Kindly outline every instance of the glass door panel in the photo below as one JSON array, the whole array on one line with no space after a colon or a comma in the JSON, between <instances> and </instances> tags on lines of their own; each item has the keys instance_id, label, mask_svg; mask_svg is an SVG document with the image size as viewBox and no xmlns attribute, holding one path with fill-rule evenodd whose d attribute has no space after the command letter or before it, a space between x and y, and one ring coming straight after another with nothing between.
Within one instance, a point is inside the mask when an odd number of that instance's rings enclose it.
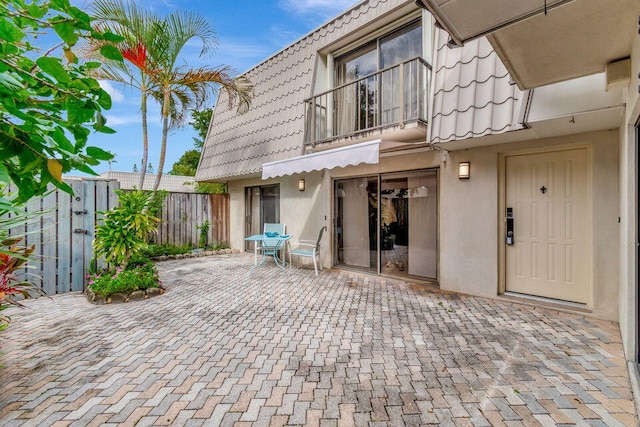
<instances>
[{"instance_id":1,"label":"glass door panel","mask_svg":"<svg viewBox=\"0 0 640 427\"><path fill-rule=\"evenodd\" d=\"M381 201L380 214L380 257L381 273L399 276L411 275L437 280L437 170L381 175L380 196Z\"/></svg>"},{"instance_id":2,"label":"glass door panel","mask_svg":"<svg viewBox=\"0 0 640 427\"><path fill-rule=\"evenodd\" d=\"M362 177L335 181L335 216L336 220L335 235L335 264L363 269L378 272L377 255L377 198L378 194L377 187L377 177Z\"/></svg>"},{"instance_id":3,"label":"glass door panel","mask_svg":"<svg viewBox=\"0 0 640 427\"><path fill-rule=\"evenodd\" d=\"M265 186L247 187L245 191L245 210L246 214L245 221L245 237L262 233L264 229L264 223L280 223L279 212L279 184ZM245 242L245 250L253 250L254 242Z\"/></svg>"},{"instance_id":4,"label":"glass door panel","mask_svg":"<svg viewBox=\"0 0 640 427\"><path fill-rule=\"evenodd\" d=\"M438 170L424 170L420 171L385 174L375 177L369 177L335 180L335 216L336 222L335 233L334 264L362 269L373 272L396 276L414 276L437 280L438 206Z\"/></svg>"},{"instance_id":5,"label":"glass door panel","mask_svg":"<svg viewBox=\"0 0 640 427\"><path fill-rule=\"evenodd\" d=\"M334 113L335 134L347 134L358 130L376 126L377 122L375 115L378 93L377 77L363 78L376 72L378 68L378 56L375 42L364 47L336 59L336 86L341 86L353 82L357 82L343 87L336 91L336 97L337 107Z\"/></svg>"}]
</instances>

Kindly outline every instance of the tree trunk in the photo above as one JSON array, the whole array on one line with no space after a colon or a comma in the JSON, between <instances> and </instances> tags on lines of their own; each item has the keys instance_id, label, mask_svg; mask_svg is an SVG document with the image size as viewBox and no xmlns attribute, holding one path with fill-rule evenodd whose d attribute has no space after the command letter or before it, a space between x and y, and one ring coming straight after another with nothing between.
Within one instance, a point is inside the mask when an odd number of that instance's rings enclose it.
<instances>
[{"instance_id":1,"label":"tree trunk","mask_svg":"<svg viewBox=\"0 0 640 427\"><path fill-rule=\"evenodd\" d=\"M165 158L169 124L170 100L170 89L165 87L164 93L162 111L163 124L159 163L158 168L156 179L154 185L153 190L155 193L158 189L162 176Z\"/></svg>"},{"instance_id":2,"label":"tree trunk","mask_svg":"<svg viewBox=\"0 0 640 427\"><path fill-rule=\"evenodd\" d=\"M141 107L143 142L143 153L138 190L143 190L144 181L147 168L148 156L148 135L147 112L147 90L146 85L144 81L144 77L142 77L141 103Z\"/></svg>"}]
</instances>

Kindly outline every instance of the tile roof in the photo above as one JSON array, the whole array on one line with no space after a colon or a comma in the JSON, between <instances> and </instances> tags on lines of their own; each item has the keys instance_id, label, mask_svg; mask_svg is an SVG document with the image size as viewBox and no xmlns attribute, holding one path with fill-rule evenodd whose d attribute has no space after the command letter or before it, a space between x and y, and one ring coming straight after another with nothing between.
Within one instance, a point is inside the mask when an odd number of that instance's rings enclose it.
<instances>
[{"instance_id":1,"label":"tile roof","mask_svg":"<svg viewBox=\"0 0 640 427\"><path fill-rule=\"evenodd\" d=\"M313 94L318 51L341 39L380 16L387 14L400 6L413 3L406 0L369 0L358 4L343 14L325 24L245 73L254 85L254 95L251 108L246 114L240 115L229 104L225 93L221 93L215 108L196 178L198 180L222 180L259 173L263 163L286 159L303 154L304 130L304 100Z\"/></svg>"},{"instance_id":2,"label":"tile roof","mask_svg":"<svg viewBox=\"0 0 640 427\"><path fill-rule=\"evenodd\" d=\"M159 189L177 193L195 193L196 182L194 176L187 176L169 175L163 174L160 182ZM138 186L140 177L140 173L134 172L107 171L99 175L103 178L117 180L120 184L120 188L124 190L132 190ZM152 190L157 174L146 173L143 188L145 190Z\"/></svg>"},{"instance_id":3,"label":"tile roof","mask_svg":"<svg viewBox=\"0 0 640 427\"><path fill-rule=\"evenodd\" d=\"M442 30L437 30L436 39L436 53L434 73L434 90L430 142L439 143L508 132L526 127L520 122L521 108L525 98L524 93L513 83L509 74L486 38L482 38L466 43L463 47L452 49L446 46L449 36Z\"/></svg>"}]
</instances>

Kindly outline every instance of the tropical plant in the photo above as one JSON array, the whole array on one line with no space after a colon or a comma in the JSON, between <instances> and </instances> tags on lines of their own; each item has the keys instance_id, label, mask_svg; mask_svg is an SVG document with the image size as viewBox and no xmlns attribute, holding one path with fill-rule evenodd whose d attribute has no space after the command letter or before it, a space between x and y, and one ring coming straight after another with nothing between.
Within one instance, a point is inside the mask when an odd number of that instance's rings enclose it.
<instances>
[{"instance_id":1,"label":"tropical plant","mask_svg":"<svg viewBox=\"0 0 640 427\"><path fill-rule=\"evenodd\" d=\"M133 87L139 91L141 96L140 104L142 133L143 155L141 163L138 188L142 189L148 168L149 143L148 138L148 99L154 90L154 85L150 78L154 68L147 53L148 49L148 44L153 42L153 23L159 18L137 6L135 2L129 2L125 3L119 0L112 0L106 1L98 0L92 6L93 16L96 28L106 28L118 34L122 37L121 41L114 45L121 53L125 61L114 61L102 60L106 63L100 70L96 70L95 76L99 78L109 80ZM93 58L101 58L101 50L108 42L99 40L95 40L83 51L84 55Z\"/></svg>"},{"instance_id":2,"label":"tropical plant","mask_svg":"<svg viewBox=\"0 0 640 427\"><path fill-rule=\"evenodd\" d=\"M172 255L176 255L183 254L191 252L191 246L187 244L181 246L177 246L172 244L165 244L159 245L155 244L151 244L139 252L139 256L144 256L149 258L153 258L161 256Z\"/></svg>"},{"instance_id":3,"label":"tropical plant","mask_svg":"<svg viewBox=\"0 0 640 427\"><path fill-rule=\"evenodd\" d=\"M36 284L22 279L15 273L19 270L25 268L29 258L33 252L36 246L25 247L17 245L23 240L19 238L7 238L0 242L2 249L0 253L0 312L11 305L23 307L19 300L30 298L36 294L44 295L44 293ZM4 315L0 315L0 331L6 328L10 322L10 318Z\"/></svg>"},{"instance_id":4,"label":"tropical plant","mask_svg":"<svg viewBox=\"0 0 640 427\"><path fill-rule=\"evenodd\" d=\"M162 285L155 267L151 264L144 264L142 265L135 265L130 268L119 268L114 271L109 270L88 276L88 285L91 290L100 296L107 297L115 293L127 293L135 291L158 287Z\"/></svg>"},{"instance_id":5,"label":"tropical plant","mask_svg":"<svg viewBox=\"0 0 640 427\"><path fill-rule=\"evenodd\" d=\"M210 222L209 220L205 220L201 225L197 225L196 228L200 230L199 241L199 247L202 248L206 248L208 244L208 235L210 227Z\"/></svg>"},{"instance_id":6,"label":"tropical plant","mask_svg":"<svg viewBox=\"0 0 640 427\"><path fill-rule=\"evenodd\" d=\"M129 192L117 190L119 205L109 211L100 213L105 215L103 224L96 227L95 237L93 245L96 257L104 256L109 264L120 267L126 266L132 255L147 246L146 240L149 233L157 229L158 219L151 213L149 205L152 199L152 194L138 190Z\"/></svg>"},{"instance_id":7,"label":"tropical plant","mask_svg":"<svg viewBox=\"0 0 640 427\"><path fill-rule=\"evenodd\" d=\"M130 47L135 47L135 55L145 67L143 71L151 86L149 94L161 104L162 130L161 145L156 179L153 188L155 192L160 184L164 167L168 134L171 128L184 126L189 112L198 108L220 89L226 93L230 104L237 102L239 112L244 112L250 107L252 84L244 77L231 78L233 71L229 66L191 68L178 62L184 47L194 39L199 39L202 44L200 56L204 56L213 52L218 43L213 27L206 19L197 13L176 11L160 19L157 15L139 13L132 0L125 2L118 0L97 0L95 8L97 18L112 31L122 35ZM133 12L137 13L132 17L126 16Z\"/></svg>"},{"instance_id":8,"label":"tropical plant","mask_svg":"<svg viewBox=\"0 0 640 427\"><path fill-rule=\"evenodd\" d=\"M91 167L104 160L110 160L112 155L99 148L86 145L91 130L106 133L115 132L106 126L102 111L111 108L111 98L88 73L102 66L98 61L80 63L72 51L79 39L94 39L112 43L121 40L119 36L91 28L90 16L65 0L46 1L42 0L0 0L0 140L0 183L13 182L19 190L14 202L19 203L44 193L49 183L72 194L72 188L62 181L62 174L75 169L95 175ZM31 42L44 32L58 38L59 44L42 54ZM109 44L100 49L102 56L117 61L122 59L121 54ZM0 206L5 208L13 204L0 193ZM53 56L56 52L65 52L62 58Z\"/></svg>"}]
</instances>

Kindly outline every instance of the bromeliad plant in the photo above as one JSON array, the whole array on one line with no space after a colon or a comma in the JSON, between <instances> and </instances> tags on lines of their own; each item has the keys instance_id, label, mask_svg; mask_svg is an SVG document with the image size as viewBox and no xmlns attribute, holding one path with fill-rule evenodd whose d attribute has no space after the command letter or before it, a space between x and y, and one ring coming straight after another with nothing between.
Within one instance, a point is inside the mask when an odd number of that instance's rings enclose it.
<instances>
[{"instance_id":1,"label":"bromeliad plant","mask_svg":"<svg viewBox=\"0 0 640 427\"><path fill-rule=\"evenodd\" d=\"M146 240L149 233L156 230L159 220L151 211L150 205L153 199L153 194L139 190L128 192L117 190L119 205L109 211L100 213L105 215L103 224L96 227L95 239L93 244L96 258L103 256L112 267L126 268L129 260L134 254L147 246Z\"/></svg>"},{"instance_id":2,"label":"bromeliad plant","mask_svg":"<svg viewBox=\"0 0 640 427\"><path fill-rule=\"evenodd\" d=\"M44 295L43 291L36 285L24 279L22 275L18 274L19 270L28 268L27 264L34 251L34 246L27 247L21 244L24 238L24 234L9 233L20 229L24 230L25 224L29 224L39 219L41 212L31 213L25 213L23 205L15 202L15 195L6 192L5 186L0 183L0 200L8 201L7 205L0 204L0 312L11 306L25 307L19 301L38 295ZM10 320L8 316L0 314L0 332L9 326Z\"/></svg>"},{"instance_id":3,"label":"bromeliad plant","mask_svg":"<svg viewBox=\"0 0 640 427\"><path fill-rule=\"evenodd\" d=\"M11 305L23 307L19 300L30 298L35 294L39 294L44 295L44 292L34 284L28 281L20 279L16 274L19 269L24 268L35 247L22 247L17 245L22 239L10 239L3 240L0 244L2 248L0 252L0 312ZM10 317L0 314L0 331L5 329L10 324Z\"/></svg>"}]
</instances>

